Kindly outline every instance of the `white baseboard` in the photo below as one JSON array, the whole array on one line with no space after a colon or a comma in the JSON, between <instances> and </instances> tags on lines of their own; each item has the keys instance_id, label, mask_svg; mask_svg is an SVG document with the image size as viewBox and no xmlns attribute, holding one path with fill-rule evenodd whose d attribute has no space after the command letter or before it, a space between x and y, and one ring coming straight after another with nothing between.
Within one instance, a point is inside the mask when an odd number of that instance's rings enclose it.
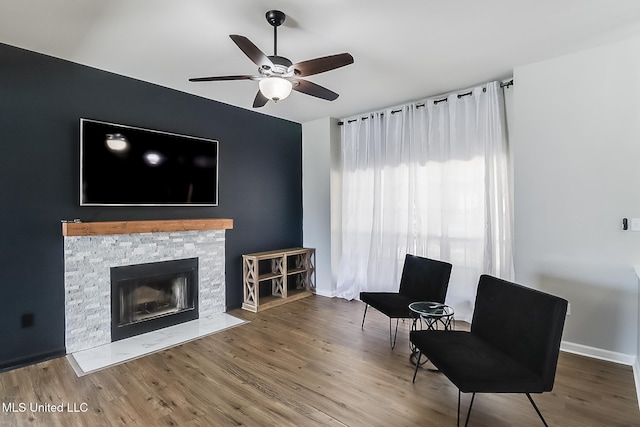
<instances>
[{"instance_id":1,"label":"white baseboard","mask_svg":"<svg viewBox=\"0 0 640 427\"><path fill-rule=\"evenodd\" d=\"M602 360L626 365L633 366L636 364L636 355L620 353L570 342L562 341L560 349L566 352Z\"/></svg>"},{"instance_id":2,"label":"white baseboard","mask_svg":"<svg viewBox=\"0 0 640 427\"><path fill-rule=\"evenodd\" d=\"M336 297L336 292L334 291L328 291L316 288L315 293L317 295L331 298Z\"/></svg>"}]
</instances>

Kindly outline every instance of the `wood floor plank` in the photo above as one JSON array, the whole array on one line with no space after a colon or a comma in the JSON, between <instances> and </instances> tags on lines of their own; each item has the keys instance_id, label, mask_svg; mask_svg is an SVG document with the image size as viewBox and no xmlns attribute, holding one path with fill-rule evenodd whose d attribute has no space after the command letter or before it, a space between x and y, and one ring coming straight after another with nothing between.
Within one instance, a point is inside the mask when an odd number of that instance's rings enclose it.
<instances>
[{"instance_id":1,"label":"wood floor plank","mask_svg":"<svg viewBox=\"0 0 640 427\"><path fill-rule=\"evenodd\" d=\"M400 322L396 349L389 348L389 319L372 308L368 311L364 330L361 326L364 305L358 302L314 296L258 313L239 310L230 313L250 323L138 359L78 378L64 357L0 374L0 404L28 405L25 412L0 411L0 426L233 426L453 426L456 420L457 390L440 372L419 370L416 382L412 384L413 366L409 361L408 322ZM640 426L640 417L632 369L627 366L561 353L554 391L533 397L551 426ZM489 394L476 396L470 426L540 426L540 421L524 395ZM30 411L30 405L85 405L86 412L56 412ZM463 395L463 410L467 407L470 396ZM467 324L458 323L457 329L469 328Z\"/></svg>"}]
</instances>

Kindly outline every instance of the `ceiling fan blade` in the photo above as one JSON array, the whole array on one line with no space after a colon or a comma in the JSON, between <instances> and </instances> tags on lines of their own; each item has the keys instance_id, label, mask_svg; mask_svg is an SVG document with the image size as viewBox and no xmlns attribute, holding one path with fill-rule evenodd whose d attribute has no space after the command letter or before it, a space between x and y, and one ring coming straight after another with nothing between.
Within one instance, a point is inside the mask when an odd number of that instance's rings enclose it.
<instances>
[{"instance_id":1,"label":"ceiling fan blade","mask_svg":"<svg viewBox=\"0 0 640 427\"><path fill-rule=\"evenodd\" d=\"M236 44L256 65L261 66L266 66L273 69L273 62L254 44L247 38L243 36L239 35L230 35L230 37Z\"/></svg>"},{"instance_id":2,"label":"ceiling fan blade","mask_svg":"<svg viewBox=\"0 0 640 427\"><path fill-rule=\"evenodd\" d=\"M189 81L194 82L218 81L239 80L251 80L258 77L257 76L243 75L234 75L232 76L222 76L206 77L194 78L190 78Z\"/></svg>"},{"instance_id":3,"label":"ceiling fan blade","mask_svg":"<svg viewBox=\"0 0 640 427\"><path fill-rule=\"evenodd\" d=\"M293 89L299 92L316 97L327 100L332 101L338 98L338 94L324 87L306 80L299 79L295 79L294 81Z\"/></svg>"},{"instance_id":4,"label":"ceiling fan blade","mask_svg":"<svg viewBox=\"0 0 640 427\"><path fill-rule=\"evenodd\" d=\"M305 61L294 64L289 67L289 71L294 71L296 76L303 77L321 73L348 65L353 63L354 61L353 57L348 53L343 53L341 54L337 54Z\"/></svg>"},{"instance_id":5,"label":"ceiling fan blade","mask_svg":"<svg viewBox=\"0 0 640 427\"><path fill-rule=\"evenodd\" d=\"M254 100L253 107L253 108L257 108L262 107L270 100L264 96L260 90L259 89Z\"/></svg>"}]
</instances>

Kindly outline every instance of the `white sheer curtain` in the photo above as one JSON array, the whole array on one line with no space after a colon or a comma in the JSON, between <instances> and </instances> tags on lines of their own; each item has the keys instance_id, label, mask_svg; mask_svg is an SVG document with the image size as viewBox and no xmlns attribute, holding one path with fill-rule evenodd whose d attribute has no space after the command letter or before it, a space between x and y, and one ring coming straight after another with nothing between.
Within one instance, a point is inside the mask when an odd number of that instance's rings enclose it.
<instances>
[{"instance_id":1,"label":"white sheer curtain","mask_svg":"<svg viewBox=\"0 0 640 427\"><path fill-rule=\"evenodd\" d=\"M482 272L513 280L513 269L511 245L511 212L506 131L503 94L498 82L491 82L485 86L474 88L469 95L451 94L444 103L431 99L344 121L342 132L342 219L342 257L338 274L337 295L349 299L358 298L360 291L397 291L405 254L409 253L450 262L454 264L446 302L455 308L457 318L470 320L478 277Z\"/></svg>"}]
</instances>

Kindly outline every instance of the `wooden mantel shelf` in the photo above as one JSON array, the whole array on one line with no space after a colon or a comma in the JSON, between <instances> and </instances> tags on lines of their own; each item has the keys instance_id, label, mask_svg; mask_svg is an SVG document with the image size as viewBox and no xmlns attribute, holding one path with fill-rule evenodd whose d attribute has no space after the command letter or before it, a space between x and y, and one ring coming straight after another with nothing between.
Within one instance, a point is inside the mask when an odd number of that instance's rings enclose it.
<instances>
[{"instance_id":1,"label":"wooden mantel shelf","mask_svg":"<svg viewBox=\"0 0 640 427\"><path fill-rule=\"evenodd\" d=\"M220 218L218 219L196 219L174 220L140 221L96 222L62 222L62 229L63 236L85 236L142 233L205 230L212 230L233 229L233 219L228 219Z\"/></svg>"}]
</instances>

